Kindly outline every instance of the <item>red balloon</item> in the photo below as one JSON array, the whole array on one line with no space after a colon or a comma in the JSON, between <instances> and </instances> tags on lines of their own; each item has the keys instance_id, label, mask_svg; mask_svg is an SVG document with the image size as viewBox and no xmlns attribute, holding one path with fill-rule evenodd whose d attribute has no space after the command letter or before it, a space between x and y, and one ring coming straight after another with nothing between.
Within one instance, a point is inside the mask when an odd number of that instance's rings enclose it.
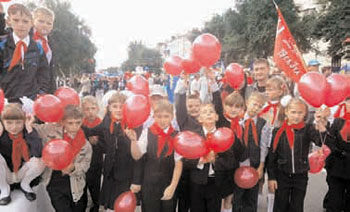
<instances>
[{"instance_id":1,"label":"red balloon","mask_svg":"<svg viewBox=\"0 0 350 212\"><path fill-rule=\"evenodd\" d=\"M327 157L331 154L331 150L330 149L327 145L324 144L322 145L323 157L325 161Z\"/></svg>"},{"instance_id":2,"label":"red balloon","mask_svg":"<svg viewBox=\"0 0 350 212\"><path fill-rule=\"evenodd\" d=\"M128 90L129 90L135 94L140 94L146 96L150 95L149 94L149 87L148 80L147 80L143 77L139 75L135 75L128 81L126 87L127 85Z\"/></svg>"},{"instance_id":3,"label":"red balloon","mask_svg":"<svg viewBox=\"0 0 350 212\"><path fill-rule=\"evenodd\" d=\"M68 105L75 105L79 106L80 105L80 101L78 93L73 89L69 87L61 87L57 89L54 94L56 96L61 100L64 108Z\"/></svg>"},{"instance_id":4,"label":"red balloon","mask_svg":"<svg viewBox=\"0 0 350 212\"><path fill-rule=\"evenodd\" d=\"M56 170L61 170L65 168L69 165L70 165L73 160L73 152L71 144L64 140L56 139L54 139L45 144L45 145L42 151L42 159L45 164L50 168Z\"/></svg>"},{"instance_id":5,"label":"red balloon","mask_svg":"<svg viewBox=\"0 0 350 212\"><path fill-rule=\"evenodd\" d=\"M150 114L150 104L148 99L149 98L142 95L131 95L126 101L123 106L123 120L128 128L135 128L141 126L148 118Z\"/></svg>"},{"instance_id":6,"label":"red balloon","mask_svg":"<svg viewBox=\"0 0 350 212\"><path fill-rule=\"evenodd\" d=\"M253 187L258 183L259 179L259 175L257 171L257 170L252 167L248 166L242 166L235 171L234 178L235 183L241 188L245 189L249 189Z\"/></svg>"},{"instance_id":7,"label":"red balloon","mask_svg":"<svg viewBox=\"0 0 350 212\"><path fill-rule=\"evenodd\" d=\"M309 104L315 107L320 107L325 101L326 86L327 82L325 76L320 73L316 72L308 72L302 76L298 84L298 89L300 94L305 101Z\"/></svg>"},{"instance_id":8,"label":"red balloon","mask_svg":"<svg viewBox=\"0 0 350 212\"><path fill-rule=\"evenodd\" d=\"M309 161L309 165L310 169L309 172L312 173L317 173L321 171L325 165L325 159L323 155L318 151L313 151L315 152L310 153L308 157Z\"/></svg>"},{"instance_id":9,"label":"red balloon","mask_svg":"<svg viewBox=\"0 0 350 212\"><path fill-rule=\"evenodd\" d=\"M10 2L12 0L0 0L0 2Z\"/></svg>"},{"instance_id":10,"label":"red balloon","mask_svg":"<svg viewBox=\"0 0 350 212\"><path fill-rule=\"evenodd\" d=\"M5 97L4 92L1 88L0 90L0 113L1 113L4 107L5 101Z\"/></svg>"},{"instance_id":11,"label":"red balloon","mask_svg":"<svg viewBox=\"0 0 350 212\"><path fill-rule=\"evenodd\" d=\"M183 69L182 67L182 63L183 59L181 57L177 56L172 56L168 58L167 58L163 65L164 68L167 73L171 75L176 76L180 75Z\"/></svg>"},{"instance_id":12,"label":"red balloon","mask_svg":"<svg viewBox=\"0 0 350 212\"><path fill-rule=\"evenodd\" d=\"M117 212L134 212L136 207L136 197L134 193L130 191L126 191L118 196L119 197L115 200L114 207L114 211Z\"/></svg>"},{"instance_id":13,"label":"red balloon","mask_svg":"<svg viewBox=\"0 0 350 212\"><path fill-rule=\"evenodd\" d=\"M239 64L235 63L232 63L226 68L225 73L225 77L226 81L232 88L237 89L241 88L243 86L244 82L244 72L243 67Z\"/></svg>"},{"instance_id":14,"label":"red balloon","mask_svg":"<svg viewBox=\"0 0 350 212\"><path fill-rule=\"evenodd\" d=\"M177 135L174 140L174 147L176 152L181 155L185 158L190 159L196 159L204 156L208 154L210 150L209 149L204 139L199 135L193 132L188 131L184 131L177 134Z\"/></svg>"},{"instance_id":15,"label":"red balloon","mask_svg":"<svg viewBox=\"0 0 350 212\"><path fill-rule=\"evenodd\" d=\"M41 121L46 122L57 122L61 120L63 116L63 112L64 110L63 105L60 99L57 97L53 95L48 94L39 97L35 100L33 108L34 109L34 113Z\"/></svg>"},{"instance_id":16,"label":"red balloon","mask_svg":"<svg viewBox=\"0 0 350 212\"><path fill-rule=\"evenodd\" d=\"M213 65L220 59L221 49L221 45L218 39L213 35L208 33L204 33L196 38L193 43L192 49L194 58L203 66L209 67Z\"/></svg>"},{"instance_id":17,"label":"red balloon","mask_svg":"<svg viewBox=\"0 0 350 212\"><path fill-rule=\"evenodd\" d=\"M200 70L201 66L198 61L197 62L193 56L192 54L189 58L187 58L183 59L182 64L183 70L188 74L192 74L198 72Z\"/></svg>"},{"instance_id":18,"label":"red balloon","mask_svg":"<svg viewBox=\"0 0 350 212\"><path fill-rule=\"evenodd\" d=\"M211 136L207 137L207 140L209 148L213 150L214 152L218 153L227 151L233 144L235 140L233 132L231 129L223 127L216 130Z\"/></svg>"},{"instance_id":19,"label":"red balloon","mask_svg":"<svg viewBox=\"0 0 350 212\"><path fill-rule=\"evenodd\" d=\"M326 93L325 104L330 107L332 107L339 104L340 103L345 99L347 95L347 91L346 89L348 85L347 86L347 81L345 76L341 74L337 74L333 73L327 79L327 88Z\"/></svg>"}]
</instances>

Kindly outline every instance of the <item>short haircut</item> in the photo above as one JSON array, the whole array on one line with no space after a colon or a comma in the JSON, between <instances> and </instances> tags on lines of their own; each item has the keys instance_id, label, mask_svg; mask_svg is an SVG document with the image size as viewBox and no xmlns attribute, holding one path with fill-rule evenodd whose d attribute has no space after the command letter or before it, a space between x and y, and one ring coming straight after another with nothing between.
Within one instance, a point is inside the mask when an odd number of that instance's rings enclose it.
<instances>
[{"instance_id":1,"label":"short haircut","mask_svg":"<svg viewBox=\"0 0 350 212\"><path fill-rule=\"evenodd\" d=\"M41 14L52 17L52 19L55 19L55 16L53 11L45 7L40 7L36 8L33 12L34 19L40 14Z\"/></svg>"},{"instance_id":2,"label":"short haircut","mask_svg":"<svg viewBox=\"0 0 350 212\"><path fill-rule=\"evenodd\" d=\"M189 94L191 95L187 95L187 99L190 100L188 99L197 100L201 101L201 100L198 94Z\"/></svg>"},{"instance_id":3,"label":"short haircut","mask_svg":"<svg viewBox=\"0 0 350 212\"><path fill-rule=\"evenodd\" d=\"M21 13L19 14L24 15L30 18L31 20L32 18L32 13L28 10L29 9L22 4L16 3L14 4L10 5L7 12L10 18L12 14L13 15L16 15L14 14Z\"/></svg>"},{"instance_id":4,"label":"short haircut","mask_svg":"<svg viewBox=\"0 0 350 212\"><path fill-rule=\"evenodd\" d=\"M119 92L118 92L114 94L108 99L108 105L110 105L114 103L119 103L124 104L127 98L125 95Z\"/></svg>"},{"instance_id":5,"label":"short haircut","mask_svg":"<svg viewBox=\"0 0 350 212\"><path fill-rule=\"evenodd\" d=\"M248 102L253 99L255 99L261 103L261 104L265 104L266 100L266 97L264 96L265 95L259 92L255 91L254 92L253 91L249 97L248 97L246 101Z\"/></svg>"},{"instance_id":6,"label":"short haircut","mask_svg":"<svg viewBox=\"0 0 350 212\"><path fill-rule=\"evenodd\" d=\"M270 65L267 59L263 58L259 58L255 60L253 64L253 67L258 64L266 64L268 68L269 66L270 68Z\"/></svg>"},{"instance_id":7,"label":"short haircut","mask_svg":"<svg viewBox=\"0 0 350 212\"><path fill-rule=\"evenodd\" d=\"M285 95L289 93L287 84L283 78L279 76L275 76L270 78L269 78L266 83L266 88L272 87L276 87L281 90L283 90L283 95Z\"/></svg>"},{"instance_id":8,"label":"short haircut","mask_svg":"<svg viewBox=\"0 0 350 212\"><path fill-rule=\"evenodd\" d=\"M285 110L286 110L290 109L291 105L300 104L304 105L306 110L306 114L308 111L308 106L301 98L295 97L291 99L285 108Z\"/></svg>"},{"instance_id":9,"label":"short haircut","mask_svg":"<svg viewBox=\"0 0 350 212\"><path fill-rule=\"evenodd\" d=\"M83 119L83 113L80 107L76 105L68 105L64 108L64 112L63 115L62 120L73 119Z\"/></svg>"},{"instance_id":10,"label":"short haircut","mask_svg":"<svg viewBox=\"0 0 350 212\"><path fill-rule=\"evenodd\" d=\"M1 117L2 120L25 120L26 118L24 111L22 110L20 105L16 103L10 103L5 106L2 112Z\"/></svg>"},{"instance_id":11,"label":"short haircut","mask_svg":"<svg viewBox=\"0 0 350 212\"><path fill-rule=\"evenodd\" d=\"M83 98L81 104L82 106L88 103L98 106L98 103L96 97L89 95L84 97Z\"/></svg>"},{"instance_id":12,"label":"short haircut","mask_svg":"<svg viewBox=\"0 0 350 212\"><path fill-rule=\"evenodd\" d=\"M227 105L232 107L233 106L239 108L245 108L245 102L243 97L237 92L233 92L227 96L226 97L224 101L224 105Z\"/></svg>"},{"instance_id":13,"label":"short haircut","mask_svg":"<svg viewBox=\"0 0 350 212\"><path fill-rule=\"evenodd\" d=\"M157 102L155 106L154 113L165 112L172 114L174 113L174 108L172 104L167 100L161 100Z\"/></svg>"},{"instance_id":14,"label":"short haircut","mask_svg":"<svg viewBox=\"0 0 350 212\"><path fill-rule=\"evenodd\" d=\"M210 103L205 103L200 105L200 110L203 108L208 107L212 107L212 110L213 108L215 112L216 112L214 104Z\"/></svg>"}]
</instances>

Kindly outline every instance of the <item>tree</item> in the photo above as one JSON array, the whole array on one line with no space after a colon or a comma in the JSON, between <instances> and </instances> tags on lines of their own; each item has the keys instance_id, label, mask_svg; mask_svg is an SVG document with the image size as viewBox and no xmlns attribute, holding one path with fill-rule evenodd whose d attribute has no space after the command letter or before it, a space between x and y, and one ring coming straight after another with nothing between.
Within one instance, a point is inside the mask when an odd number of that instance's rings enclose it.
<instances>
[{"instance_id":1,"label":"tree","mask_svg":"<svg viewBox=\"0 0 350 212\"><path fill-rule=\"evenodd\" d=\"M163 62L161 55L159 51L154 49L148 48L140 42L134 41L129 44L128 51L128 59L122 63L122 69L123 71L134 70L138 66L146 67L146 66L151 70L158 73L162 70L161 69Z\"/></svg>"},{"instance_id":2,"label":"tree","mask_svg":"<svg viewBox=\"0 0 350 212\"><path fill-rule=\"evenodd\" d=\"M91 40L91 31L90 29L81 18L74 14L71 10L71 4L67 1L62 2L59 0L45 0L45 6L51 9L55 14L55 18L54 27L50 37L54 42L55 57L57 65L60 71L56 74L64 73L65 75L76 74L83 72L94 72L95 68L95 61L93 58L97 50L97 48ZM34 8L37 6L33 3L29 3L29 8Z\"/></svg>"},{"instance_id":3,"label":"tree","mask_svg":"<svg viewBox=\"0 0 350 212\"><path fill-rule=\"evenodd\" d=\"M222 15L214 16L209 22L205 23L205 27L201 31L202 33L207 32L214 34L219 39L222 44L222 58L226 65L234 61L248 65L254 58L261 57L268 57L273 55L274 44L277 22L277 13L273 2L269 0L240 0L236 2L235 9L229 9ZM297 9L293 0L276 0L276 2L280 8L289 27L299 47L302 51L306 51L311 48L310 41L308 37L309 33L308 27L310 18L303 19L298 16Z\"/></svg>"}]
</instances>

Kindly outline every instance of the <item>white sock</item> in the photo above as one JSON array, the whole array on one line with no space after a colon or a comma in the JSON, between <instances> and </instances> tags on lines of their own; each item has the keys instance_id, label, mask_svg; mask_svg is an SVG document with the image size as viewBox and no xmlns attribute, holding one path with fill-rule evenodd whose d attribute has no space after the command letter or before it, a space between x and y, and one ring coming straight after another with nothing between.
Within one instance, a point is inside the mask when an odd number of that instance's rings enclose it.
<instances>
[{"instance_id":1,"label":"white sock","mask_svg":"<svg viewBox=\"0 0 350 212\"><path fill-rule=\"evenodd\" d=\"M267 212L273 212L274 203L275 195L274 193L268 193L267 196L267 204L268 202L267 208Z\"/></svg>"},{"instance_id":2,"label":"white sock","mask_svg":"<svg viewBox=\"0 0 350 212\"><path fill-rule=\"evenodd\" d=\"M222 212L232 212L232 208L230 209L224 209L223 207Z\"/></svg>"}]
</instances>

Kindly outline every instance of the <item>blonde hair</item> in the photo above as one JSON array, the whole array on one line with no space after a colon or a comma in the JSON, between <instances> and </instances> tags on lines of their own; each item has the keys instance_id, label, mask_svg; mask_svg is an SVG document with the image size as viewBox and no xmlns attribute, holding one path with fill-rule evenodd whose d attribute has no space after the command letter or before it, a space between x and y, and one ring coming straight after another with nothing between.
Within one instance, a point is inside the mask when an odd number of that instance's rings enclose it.
<instances>
[{"instance_id":1,"label":"blonde hair","mask_svg":"<svg viewBox=\"0 0 350 212\"><path fill-rule=\"evenodd\" d=\"M98 106L98 103L96 97L89 95L84 97L83 98L81 104L82 106L88 103Z\"/></svg>"},{"instance_id":2,"label":"blonde hair","mask_svg":"<svg viewBox=\"0 0 350 212\"><path fill-rule=\"evenodd\" d=\"M76 105L67 105L64 109L64 111L62 119L63 121L69 119L83 119L83 113L80 107Z\"/></svg>"},{"instance_id":3,"label":"blonde hair","mask_svg":"<svg viewBox=\"0 0 350 212\"><path fill-rule=\"evenodd\" d=\"M282 77L276 76L269 78L266 83L266 88L272 87L276 87L278 89L283 91L283 93L281 97L288 94L289 93L288 88L288 87L285 81Z\"/></svg>"},{"instance_id":4,"label":"blonde hair","mask_svg":"<svg viewBox=\"0 0 350 212\"><path fill-rule=\"evenodd\" d=\"M7 11L9 17L11 17L11 15L14 15L18 13L18 12L22 15L24 15L30 18L30 19L34 18L32 16L32 14L27 7L26 8L23 4L15 3L15 4L10 5Z\"/></svg>"},{"instance_id":5,"label":"blonde hair","mask_svg":"<svg viewBox=\"0 0 350 212\"><path fill-rule=\"evenodd\" d=\"M25 120L26 118L24 111L22 110L20 105L16 103L10 103L5 106L2 112L1 117L2 120Z\"/></svg>"},{"instance_id":6,"label":"blonde hair","mask_svg":"<svg viewBox=\"0 0 350 212\"><path fill-rule=\"evenodd\" d=\"M266 100L266 98L262 93L255 91L254 92L253 91L249 97L248 97L246 101L248 102L253 99L255 99L262 104L265 104Z\"/></svg>"},{"instance_id":7,"label":"blonde hair","mask_svg":"<svg viewBox=\"0 0 350 212\"><path fill-rule=\"evenodd\" d=\"M226 97L224 101L224 105L227 105L232 107L233 106L239 108L245 108L245 102L243 97L236 91L234 92L233 92L227 96Z\"/></svg>"},{"instance_id":8,"label":"blonde hair","mask_svg":"<svg viewBox=\"0 0 350 212\"><path fill-rule=\"evenodd\" d=\"M295 97L291 99L285 107L281 107L281 110L279 112L278 119L282 122L286 117L285 113L292 107L292 105L300 104L304 105L305 109L305 114L304 121L306 121L308 114L308 105L301 99L297 97Z\"/></svg>"},{"instance_id":9,"label":"blonde hair","mask_svg":"<svg viewBox=\"0 0 350 212\"><path fill-rule=\"evenodd\" d=\"M124 104L127 98L125 95L119 92L118 92L114 94L108 99L108 105L110 105L114 103L119 103Z\"/></svg>"},{"instance_id":10,"label":"blonde hair","mask_svg":"<svg viewBox=\"0 0 350 212\"><path fill-rule=\"evenodd\" d=\"M174 108L172 104L167 100L161 100L157 102L155 106L154 113L165 112L172 114L174 113Z\"/></svg>"},{"instance_id":11,"label":"blonde hair","mask_svg":"<svg viewBox=\"0 0 350 212\"><path fill-rule=\"evenodd\" d=\"M53 19L55 19L55 15L53 11L45 7L40 7L36 8L33 12L34 19L40 14L41 14L51 17Z\"/></svg>"}]
</instances>

